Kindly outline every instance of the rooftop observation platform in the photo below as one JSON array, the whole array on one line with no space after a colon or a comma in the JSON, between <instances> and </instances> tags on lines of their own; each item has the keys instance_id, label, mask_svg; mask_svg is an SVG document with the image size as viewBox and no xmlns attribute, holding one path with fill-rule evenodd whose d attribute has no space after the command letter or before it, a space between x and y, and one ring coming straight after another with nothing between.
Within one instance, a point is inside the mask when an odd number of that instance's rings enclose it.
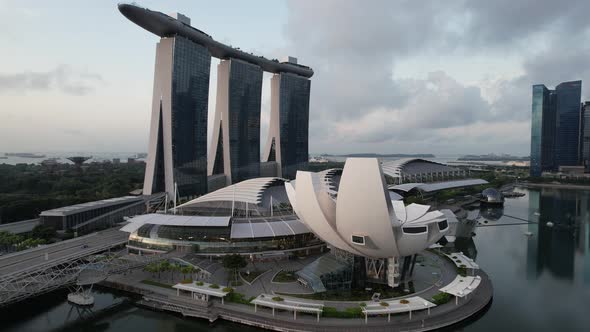
<instances>
[{"instance_id":1,"label":"rooftop observation platform","mask_svg":"<svg viewBox=\"0 0 590 332\"><path fill-rule=\"evenodd\" d=\"M306 66L288 62L280 62L277 60L271 60L264 57L245 52L214 40L211 36L201 31L182 21L160 12L147 9L134 4L125 4L123 3L118 5L119 10L126 18L145 29L161 37L170 37L176 35L185 37L207 48L213 57L223 59L236 58L259 66L265 71L275 73L279 73L284 72L299 75L308 78L313 76L313 70Z\"/></svg>"}]
</instances>

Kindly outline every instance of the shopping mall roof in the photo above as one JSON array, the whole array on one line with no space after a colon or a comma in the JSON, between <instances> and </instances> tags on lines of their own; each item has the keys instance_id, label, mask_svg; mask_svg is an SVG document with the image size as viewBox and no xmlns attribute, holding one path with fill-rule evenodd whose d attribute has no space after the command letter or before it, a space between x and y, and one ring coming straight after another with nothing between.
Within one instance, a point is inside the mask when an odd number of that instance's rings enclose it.
<instances>
[{"instance_id":1,"label":"shopping mall roof","mask_svg":"<svg viewBox=\"0 0 590 332\"><path fill-rule=\"evenodd\" d=\"M89 202L68 206L58 208L44 211L40 213L40 216L56 216L61 217L87 211L106 207L126 203L130 203L143 200L142 196L122 196L124 197L119 197Z\"/></svg>"},{"instance_id":2,"label":"shopping mall roof","mask_svg":"<svg viewBox=\"0 0 590 332\"><path fill-rule=\"evenodd\" d=\"M186 208L199 203L221 201L228 201L243 202L251 204L261 204L264 190L277 182L283 183L287 180L277 177L264 177L260 178L249 179L215 191L197 198L181 205L177 208Z\"/></svg>"},{"instance_id":3,"label":"shopping mall roof","mask_svg":"<svg viewBox=\"0 0 590 332\"><path fill-rule=\"evenodd\" d=\"M229 227L231 222L231 228L230 237L234 239L258 238L286 236L309 233L309 229L294 215L288 216L278 216L263 218L235 218L233 219L229 216L216 217L208 216L185 216L170 214L147 214L134 217L129 220L129 223L119 230L131 233L135 232L144 225L148 224L170 226L203 227Z\"/></svg>"},{"instance_id":4,"label":"shopping mall roof","mask_svg":"<svg viewBox=\"0 0 590 332\"><path fill-rule=\"evenodd\" d=\"M400 177L403 175L419 174L441 172L457 171L459 169L442 164L424 159L412 158L403 158L395 160L383 162L382 167L384 173L389 176L396 178Z\"/></svg>"},{"instance_id":5,"label":"shopping mall roof","mask_svg":"<svg viewBox=\"0 0 590 332\"><path fill-rule=\"evenodd\" d=\"M199 216L184 216L169 214L146 214L134 217L129 220L129 223L119 230L132 233L138 230L142 226L146 224L150 224L172 226L190 226L213 227L228 227L231 217L227 216L223 217Z\"/></svg>"},{"instance_id":6,"label":"shopping mall roof","mask_svg":"<svg viewBox=\"0 0 590 332\"><path fill-rule=\"evenodd\" d=\"M235 219L232 221L231 234L232 239L272 237L283 236L287 236L299 234L310 233L309 229L295 216L290 216L286 217L257 218L247 219Z\"/></svg>"},{"instance_id":7,"label":"shopping mall roof","mask_svg":"<svg viewBox=\"0 0 590 332\"><path fill-rule=\"evenodd\" d=\"M393 190L399 192L408 192L415 189L420 191L427 192L432 192L449 189L465 187L481 185L490 183L485 180L481 179L467 179L463 180L459 180L449 181L430 183L407 183L396 185L392 185L388 187L389 190Z\"/></svg>"}]
</instances>

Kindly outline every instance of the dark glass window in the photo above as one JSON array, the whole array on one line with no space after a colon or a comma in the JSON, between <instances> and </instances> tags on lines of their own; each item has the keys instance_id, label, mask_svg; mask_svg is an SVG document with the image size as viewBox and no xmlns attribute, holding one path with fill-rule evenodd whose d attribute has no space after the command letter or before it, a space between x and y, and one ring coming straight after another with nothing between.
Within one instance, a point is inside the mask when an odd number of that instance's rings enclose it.
<instances>
[{"instance_id":1,"label":"dark glass window","mask_svg":"<svg viewBox=\"0 0 590 332\"><path fill-rule=\"evenodd\" d=\"M352 235L352 242L356 244L360 244L364 245L365 243L365 237L363 236Z\"/></svg>"},{"instance_id":2,"label":"dark glass window","mask_svg":"<svg viewBox=\"0 0 590 332\"><path fill-rule=\"evenodd\" d=\"M403 227L403 232L409 234L415 234L427 232L427 228L426 226L423 226L419 227Z\"/></svg>"},{"instance_id":3,"label":"dark glass window","mask_svg":"<svg viewBox=\"0 0 590 332\"><path fill-rule=\"evenodd\" d=\"M444 221L438 222L439 230L443 230L447 228L448 226L448 224L446 220L442 220Z\"/></svg>"}]
</instances>

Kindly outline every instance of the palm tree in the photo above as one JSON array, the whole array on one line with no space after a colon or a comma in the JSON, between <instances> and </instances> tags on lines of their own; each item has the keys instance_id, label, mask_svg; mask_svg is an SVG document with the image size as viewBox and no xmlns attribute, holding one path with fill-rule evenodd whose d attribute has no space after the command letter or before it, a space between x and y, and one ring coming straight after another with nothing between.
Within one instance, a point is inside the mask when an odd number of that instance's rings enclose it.
<instances>
[{"instance_id":1,"label":"palm tree","mask_svg":"<svg viewBox=\"0 0 590 332\"><path fill-rule=\"evenodd\" d=\"M183 279L186 279L186 274L191 274L194 268L192 266L188 265L181 267L181 272L183 275Z\"/></svg>"},{"instance_id":2,"label":"palm tree","mask_svg":"<svg viewBox=\"0 0 590 332\"><path fill-rule=\"evenodd\" d=\"M170 264L166 259L158 264L158 277L160 280L160 272L166 272L170 270Z\"/></svg>"}]
</instances>

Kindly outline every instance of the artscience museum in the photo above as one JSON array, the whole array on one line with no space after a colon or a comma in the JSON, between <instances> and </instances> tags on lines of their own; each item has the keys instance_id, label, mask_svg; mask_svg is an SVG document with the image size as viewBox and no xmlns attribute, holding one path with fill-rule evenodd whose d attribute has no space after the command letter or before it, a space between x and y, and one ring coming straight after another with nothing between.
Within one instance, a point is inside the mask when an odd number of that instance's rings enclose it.
<instances>
[{"instance_id":1,"label":"artscience museum","mask_svg":"<svg viewBox=\"0 0 590 332\"><path fill-rule=\"evenodd\" d=\"M411 257L435 243L448 232L449 228L446 215L439 211L430 211L430 206L415 204L405 205L403 201L393 200L388 191L382 168L378 159L370 158L349 158L346 163L343 170L329 170L317 173L299 171L295 180L285 184L287 193L292 206L302 222L314 233L331 247L336 260L349 260L357 271L353 271L352 278L362 282L362 279L385 282L392 287L398 286L408 266L416 263ZM302 278L313 279L313 271L304 270Z\"/></svg>"}]
</instances>

